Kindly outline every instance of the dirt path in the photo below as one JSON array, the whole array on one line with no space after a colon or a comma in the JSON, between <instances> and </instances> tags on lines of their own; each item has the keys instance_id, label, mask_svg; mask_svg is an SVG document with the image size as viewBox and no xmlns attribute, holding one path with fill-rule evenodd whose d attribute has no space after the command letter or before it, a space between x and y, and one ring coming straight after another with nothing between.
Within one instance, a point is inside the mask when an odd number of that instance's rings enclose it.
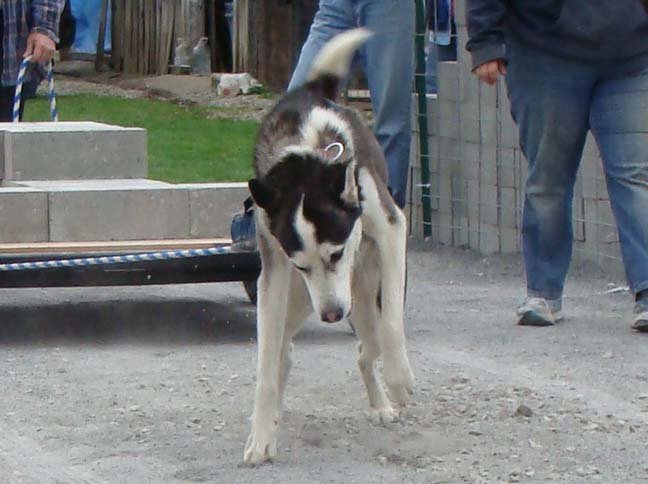
<instances>
[{"instance_id":1,"label":"dirt path","mask_svg":"<svg viewBox=\"0 0 648 484\"><path fill-rule=\"evenodd\" d=\"M92 290L43 290L0 291L0 359L2 363L0 413L0 483L99 482L120 484L213 482L224 483L463 483L520 482L580 483L636 483L648 481L648 351L645 338L628 330L628 294L603 294L611 282L596 272L571 278L566 292L567 321L553 328L535 329L512 326L513 309L521 297L521 273L517 258L486 258L460 251L419 247L411 251L407 318L410 354L417 379L415 396L402 421L387 428L373 426L366 417L367 400L357 371L355 341L345 325L325 326L312 321L297 339L295 361L288 389L276 463L252 469L240 465L254 390L255 352L254 312L238 284L226 284Z\"/></svg>"}]
</instances>

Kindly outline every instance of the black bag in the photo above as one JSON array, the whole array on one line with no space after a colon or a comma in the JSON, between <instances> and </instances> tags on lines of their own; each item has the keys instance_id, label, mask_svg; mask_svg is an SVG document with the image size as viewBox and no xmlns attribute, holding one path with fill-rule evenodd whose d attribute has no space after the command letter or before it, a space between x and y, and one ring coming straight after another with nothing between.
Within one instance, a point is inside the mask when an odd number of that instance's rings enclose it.
<instances>
[{"instance_id":1,"label":"black bag","mask_svg":"<svg viewBox=\"0 0 648 484\"><path fill-rule=\"evenodd\" d=\"M70 0L66 0L64 6L61 16L59 26L59 37L60 41L57 45L57 49L62 49L69 48L74 44L76 33L76 20L72 14Z\"/></svg>"}]
</instances>

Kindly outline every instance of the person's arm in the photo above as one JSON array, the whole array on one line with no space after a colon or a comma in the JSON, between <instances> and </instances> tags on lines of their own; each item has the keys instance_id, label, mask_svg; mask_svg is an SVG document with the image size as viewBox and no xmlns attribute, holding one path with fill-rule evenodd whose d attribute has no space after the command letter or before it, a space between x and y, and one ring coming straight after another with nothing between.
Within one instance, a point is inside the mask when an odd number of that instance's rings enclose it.
<instances>
[{"instance_id":1,"label":"person's arm","mask_svg":"<svg viewBox=\"0 0 648 484\"><path fill-rule=\"evenodd\" d=\"M492 84L496 81L498 74L505 74L505 56L504 23L507 11L505 0L466 0L466 20L469 39L465 47L472 55L472 70L482 81Z\"/></svg>"},{"instance_id":2,"label":"person's arm","mask_svg":"<svg viewBox=\"0 0 648 484\"><path fill-rule=\"evenodd\" d=\"M24 54L25 57L31 55L34 62L47 62L53 57L56 49L56 44L59 40L59 25L61 13L64 6L65 0L32 0L31 5L31 16L32 24L30 34L27 40L27 47Z\"/></svg>"}]
</instances>

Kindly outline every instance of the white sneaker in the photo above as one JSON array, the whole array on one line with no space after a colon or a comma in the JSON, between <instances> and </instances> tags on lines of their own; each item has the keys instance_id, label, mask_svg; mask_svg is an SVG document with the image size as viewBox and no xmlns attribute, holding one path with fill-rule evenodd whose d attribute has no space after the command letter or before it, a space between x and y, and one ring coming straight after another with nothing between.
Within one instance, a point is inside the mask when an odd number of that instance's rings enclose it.
<instances>
[{"instance_id":1,"label":"white sneaker","mask_svg":"<svg viewBox=\"0 0 648 484\"><path fill-rule=\"evenodd\" d=\"M527 297L524 303L517 309L518 320L517 324L527 326L550 326L563 319L561 304L561 299L549 300L538 297Z\"/></svg>"},{"instance_id":2,"label":"white sneaker","mask_svg":"<svg viewBox=\"0 0 648 484\"><path fill-rule=\"evenodd\" d=\"M639 332L648 332L648 301L644 299L636 302L634 307L632 320L631 325L632 328Z\"/></svg>"}]
</instances>

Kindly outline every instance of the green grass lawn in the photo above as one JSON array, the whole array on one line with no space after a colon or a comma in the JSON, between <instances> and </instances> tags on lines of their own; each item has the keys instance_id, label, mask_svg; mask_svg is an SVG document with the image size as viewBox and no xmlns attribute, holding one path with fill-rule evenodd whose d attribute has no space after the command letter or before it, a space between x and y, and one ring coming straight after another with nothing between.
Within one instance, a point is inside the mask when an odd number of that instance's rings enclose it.
<instances>
[{"instance_id":1,"label":"green grass lawn","mask_svg":"<svg viewBox=\"0 0 648 484\"><path fill-rule=\"evenodd\" d=\"M252 176L252 154L258 123L213 118L214 111L206 108L182 106L165 101L145 99L125 99L117 97L86 95L58 96L59 117L61 121L95 121L129 127L139 127L147 129L149 178L176 183L203 182L246 181ZM25 121L49 121L49 107L46 98L36 98L27 103Z\"/></svg>"}]
</instances>

